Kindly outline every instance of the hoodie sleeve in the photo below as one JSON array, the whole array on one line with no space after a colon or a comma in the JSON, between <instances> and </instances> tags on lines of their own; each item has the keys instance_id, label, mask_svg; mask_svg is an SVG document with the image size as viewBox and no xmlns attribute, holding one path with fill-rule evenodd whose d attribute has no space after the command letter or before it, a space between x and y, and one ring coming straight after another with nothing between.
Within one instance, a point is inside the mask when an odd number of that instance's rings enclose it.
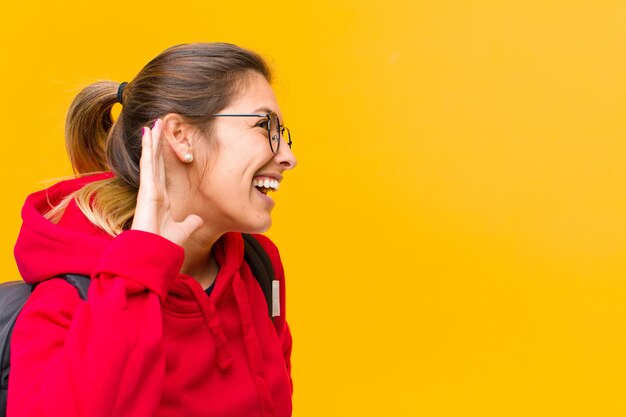
<instances>
[{"instance_id":1,"label":"hoodie sleeve","mask_svg":"<svg viewBox=\"0 0 626 417\"><path fill-rule=\"evenodd\" d=\"M112 239L102 254L97 268L93 274L87 301L80 300L75 288L58 278L42 282L29 298L16 322L11 344L11 367L7 417L71 417L152 416L160 400L165 369L164 356L162 348L162 323L161 302L165 297L170 284L178 274L184 258L183 248L160 236L146 232L129 230Z\"/></svg>"}]
</instances>

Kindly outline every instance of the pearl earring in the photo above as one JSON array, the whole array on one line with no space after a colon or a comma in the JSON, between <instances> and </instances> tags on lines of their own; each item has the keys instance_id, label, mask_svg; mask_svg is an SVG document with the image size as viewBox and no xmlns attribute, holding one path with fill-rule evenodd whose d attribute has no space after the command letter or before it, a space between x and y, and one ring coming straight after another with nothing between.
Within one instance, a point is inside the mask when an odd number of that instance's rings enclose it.
<instances>
[{"instance_id":1,"label":"pearl earring","mask_svg":"<svg viewBox=\"0 0 626 417\"><path fill-rule=\"evenodd\" d=\"M193 161L193 157L192 153L188 152L183 155L185 156L183 156L186 163L191 163Z\"/></svg>"}]
</instances>

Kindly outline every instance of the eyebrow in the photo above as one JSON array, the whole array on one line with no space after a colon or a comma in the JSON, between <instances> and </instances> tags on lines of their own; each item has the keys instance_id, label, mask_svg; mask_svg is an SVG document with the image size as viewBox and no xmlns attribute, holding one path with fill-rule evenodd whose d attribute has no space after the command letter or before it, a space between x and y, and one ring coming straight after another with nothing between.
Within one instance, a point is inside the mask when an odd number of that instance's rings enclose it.
<instances>
[{"instance_id":1,"label":"eyebrow","mask_svg":"<svg viewBox=\"0 0 626 417\"><path fill-rule=\"evenodd\" d=\"M267 107L261 107L253 111L255 112L253 113L257 113L261 111L267 113L276 113L276 112L272 110Z\"/></svg>"}]
</instances>

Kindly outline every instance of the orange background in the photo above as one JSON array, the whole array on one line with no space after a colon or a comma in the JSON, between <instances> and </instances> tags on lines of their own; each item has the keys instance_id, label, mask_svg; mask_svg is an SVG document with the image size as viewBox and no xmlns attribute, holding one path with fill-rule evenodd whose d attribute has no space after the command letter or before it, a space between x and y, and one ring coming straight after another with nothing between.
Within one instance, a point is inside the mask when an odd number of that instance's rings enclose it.
<instances>
[{"instance_id":1,"label":"orange background","mask_svg":"<svg viewBox=\"0 0 626 417\"><path fill-rule=\"evenodd\" d=\"M1 252L4 280L18 278L11 251L20 226L19 209L27 193L43 187L43 180L71 174L63 143L64 112L82 85L101 79L129 81L146 62L170 45L195 41L227 41L257 50L269 58L276 72L275 88L292 134L299 167L288 174L278 195L271 236L280 247L287 273L288 314L294 336L294 416L617 416L626 414L626 134L626 4L622 1L359 1L296 3L279 0L267 3L244 0L236 2L131 3L35 2L6 4L0 17L1 133L4 144L0 162L3 194Z\"/></svg>"}]
</instances>

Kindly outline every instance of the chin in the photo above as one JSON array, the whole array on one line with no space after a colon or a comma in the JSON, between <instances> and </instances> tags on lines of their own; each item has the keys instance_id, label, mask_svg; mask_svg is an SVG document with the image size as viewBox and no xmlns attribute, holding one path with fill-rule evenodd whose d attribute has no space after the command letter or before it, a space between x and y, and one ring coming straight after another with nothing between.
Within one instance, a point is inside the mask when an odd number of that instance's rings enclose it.
<instances>
[{"instance_id":1,"label":"chin","mask_svg":"<svg viewBox=\"0 0 626 417\"><path fill-rule=\"evenodd\" d=\"M266 219L262 219L262 221L258 221L254 223L250 223L247 225L241 228L240 232L243 233L261 234L269 230L272 224L272 220L269 215Z\"/></svg>"}]
</instances>

